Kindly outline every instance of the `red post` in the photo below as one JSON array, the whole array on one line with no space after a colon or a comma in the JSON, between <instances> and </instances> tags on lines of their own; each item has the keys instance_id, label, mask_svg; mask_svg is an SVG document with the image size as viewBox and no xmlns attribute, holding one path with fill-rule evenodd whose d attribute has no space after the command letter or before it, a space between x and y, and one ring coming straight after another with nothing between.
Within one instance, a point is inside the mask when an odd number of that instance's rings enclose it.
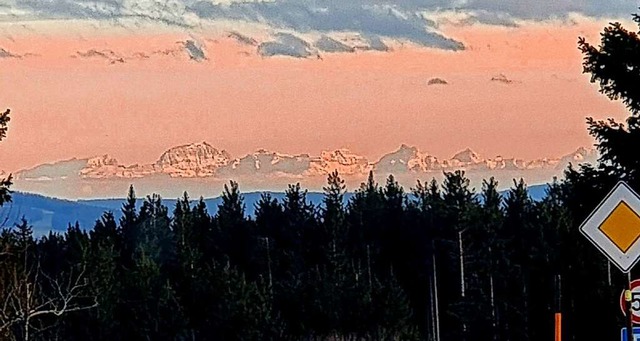
<instances>
[{"instance_id":1,"label":"red post","mask_svg":"<svg viewBox=\"0 0 640 341\"><path fill-rule=\"evenodd\" d=\"M555 289L556 293L555 298L556 299L555 304L556 313L555 314L555 341L562 341L562 312L561 314L562 308L562 293L561 274L557 274L555 278Z\"/></svg>"},{"instance_id":2,"label":"red post","mask_svg":"<svg viewBox=\"0 0 640 341\"><path fill-rule=\"evenodd\" d=\"M561 341L562 339L562 324L561 326L562 314L560 313L556 313L555 316L555 341Z\"/></svg>"}]
</instances>

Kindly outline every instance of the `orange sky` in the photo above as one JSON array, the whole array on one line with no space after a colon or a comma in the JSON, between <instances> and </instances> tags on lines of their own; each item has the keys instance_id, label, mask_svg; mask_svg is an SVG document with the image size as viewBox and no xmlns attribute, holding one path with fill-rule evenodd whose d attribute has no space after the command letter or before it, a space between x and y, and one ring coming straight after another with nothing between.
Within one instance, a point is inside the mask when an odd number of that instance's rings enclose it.
<instances>
[{"instance_id":1,"label":"orange sky","mask_svg":"<svg viewBox=\"0 0 640 341\"><path fill-rule=\"evenodd\" d=\"M447 35L464 42L468 49L461 52L449 52L406 45L396 45L393 52L324 55L322 59L262 58L255 55L255 51L217 33L198 33L197 38L205 42L209 60L199 63L180 57L155 57L110 65L105 59L71 58L78 51L109 49L123 55L176 48L177 42L192 38L184 32L88 34L18 32L0 40L0 46L14 53L32 53L37 56L0 59L0 107L10 107L13 113L8 138L0 144L0 169L11 171L68 158L110 154L125 164L154 162L164 150L179 144L206 141L237 156L262 148L288 153L319 154L321 150L346 147L373 160L405 143L438 156L448 157L467 146L488 157L499 155L532 158L561 155L594 143L586 131L585 116L625 118L623 106L605 99L581 72L581 56L575 45L579 34L595 43L607 20L596 23L586 20L576 25L528 24L518 28L500 28L476 25L442 28ZM445 86L427 86L427 80L438 76L450 83ZM500 73L514 81L510 85L489 80Z\"/></svg>"}]
</instances>

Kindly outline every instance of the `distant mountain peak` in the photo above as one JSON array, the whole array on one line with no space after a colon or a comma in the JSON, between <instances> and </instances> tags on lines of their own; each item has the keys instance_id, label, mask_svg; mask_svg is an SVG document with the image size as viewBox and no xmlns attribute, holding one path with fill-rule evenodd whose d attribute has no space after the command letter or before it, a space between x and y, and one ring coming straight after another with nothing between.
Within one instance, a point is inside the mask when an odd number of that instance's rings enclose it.
<instances>
[{"instance_id":1,"label":"distant mountain peak","mask_svg":"<svg viewBox=\"0 0 640 341\"><path fill-rule=\"evenodd\" d=\"M310 165L310 169L305 173L309 175L325 175L335 171L343 175L350 175L361 174L368 171L370 169L370 165L367 159L363 156L352 153L348 148L340 148L339 149L322 151L320 156L316 158L312 158Z\"/></svg>"},{"instance_id":2,"label":"distant mountain peak","mask_svg":"<svg viewBox=\"0 0 640 341\"><path fill-rule=\"evenodd\" d=\"M353 153L348 149L346 148L341 148L339 149L322 151L321 154L321 158L331 160L337 160L342 159L340 160L351 159L364 159L364 157Z\"/></svg>"},{"instance_id":3,"label":"distant mountain peak","mask_svg":"<svg viewBox=\"0 0 640 341\"><path fill-rule=\"evenodd\" d=\"M527 160L503 157L483 158L470 148L464 149L450 158L440 158L425 152L420 151L417 147L403 143L394 151L384 155L375 162L370 162L366 157L353 152L347 148L324 150L314 157L307 154L291 155L265 149L259 149L252 153L239 157L233 157L223 149L217 149L206 141L175 146L162 153L156 162L148 164L120 165L116 158L107 154L80 160L75 159L37 167L16 173L16 179L21 181L46 182L75 178L97 180L101 179L140 178L162 175L177 178L248 179L254 183L276 178L305 179L317 179L337 170L341 176L352 177L366 177L371 170L380 175L393 174L397 176L416 177L426 173L430 177L441 173L460 169L475 174L496 175L504 171L505 176L520 176L521 172L537 170L539 174L561 174L568 164L593 163L597 161L596 149L583 147L561 157Z\"/></svg>"},{"instance_id":4,"label":"distant mountain peak","mask_svg":"<svg viewBox=\"0 0 640 341\"><path fill-rule=\"evenodd\" d=\"M566 164L571 163L575 165L582 163L595 163L598 157L597 150L594 148L580 147L574 152L570 154L563 157L561 161L562 164Z\"/></svg>"},{"instance_id":5,"label":"distant mountain peak","mask_svg":"<svg viewBox=\"0 0 640 341\"><path fill-rule=\"evenodd\" d=\"M406 151L417 152L417 147L402 143L404 144L399 145L401 146L397 149L398 152L402 151Z\"/></svg>"},{"instance_id":6,"label":"distant mountain peak","mask_svg":"<svg viewBox=\"0 0 640 341\"><path fill-rule=\"evenodd\" d=\"M217 149L206 142L201 142L178 146L169 149L162 154L155 165L163 170L161 171L168 174L173 177L200 177L213 176L218 168L228 165L231 161L231 157L226 151Z\"/></svg>"},{"instance_id":7,"label":"distant mountain peak","mask_svg":"<svg viewBox=\"0 0 640 341\"><path fill-rule=\"evenodd\" d=\"M466 149L454 155L452 159L457 160L464 163L477 163L482 162L482 158L475 152L469 148L466 148Z\"/></svg>"}]
</instances>

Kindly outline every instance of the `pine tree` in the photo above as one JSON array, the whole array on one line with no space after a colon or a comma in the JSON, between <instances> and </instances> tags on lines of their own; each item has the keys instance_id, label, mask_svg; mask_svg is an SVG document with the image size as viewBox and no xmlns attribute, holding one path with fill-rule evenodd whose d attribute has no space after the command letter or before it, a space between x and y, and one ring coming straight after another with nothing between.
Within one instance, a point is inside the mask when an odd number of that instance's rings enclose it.
<instances>
[{"instance_id":1,"label":"pine tree","mask_svg":"<svg viewBox=\"0 0 640 341\"><path fill-rule=\"evenodd\" d=\"M5 203L11 201L11 192L9 188L12 184L12 174L5 178L0 178L0 207ZM7 111L0 113L0 141L6 138L8 127L8 123L10 120L9 113L10 115L10 109L5 110Z\"/></svg>"},{"instance_id":2,"label":"pine tree","mask_svg":"<svg viewBox=\"0 0 640 341\"><path fill-rule=\"evenodd\" d=\"M314 236L317 242L324 244L324 251L328 253L329 257L329 271L340 271L340 268L344 266L346 261L346 240L347 228L345 218L346 213L344 209L344 195L346 187L343 180L339 177L338 171L334 171L329 176L327 180L327 186L323 187L324 193L322 215L322 219L324 227L324 233Z\"/></svg>"},{"instance_id":3,"label":"pine tree","mask_svg":"<svg viewBox=\"0 0 640 341\"><path fill-rule=\"evenodd\" d=\"M237 182L231 181L229 185L224 184L224 191L222 197L222 204L218 208L217 216L222 217L226 220L225 223L232 224L242 222L245 218L245 208L242 197L239 190Z\"/></svg>"},{"instance_id":4,"label":"pine tree","mask_svg":"<svg viewBox=\"0 0 640 341\"><path fill-rule=\"evenodd\" d=\"M301 189L299 182L297 185L290 185L285 193L285 197L283 201L283 211L287 220L287 233L285 245L290 253L288 259L291 265L291 270L293 274L298 274L303 271L305 263L315 264L313 257L316 253L317 245L314 237L317 226L315 218L315 207L307 201L307 191Z\"/></svg>"},{"instance_id":5,"label":"pine tree","mask_svg":"<svg viewBox=\"0 0 640 341\"><path fill-rule=\"evenodd\" d=\"M495 341L502 339L502 331L503 327L502 320L506 313L505 285L508 281L509 262L506 258L506 238L503 228L504 214L502 197L497 191L498 183L493 177L488 180L483 181L482 196L482 210L480 216L480 223L474 226L470 234L470 239L475 242L475 251L471 254L478 259L477 271L483 276L483 280L479 284L481 296L476 298L483 302L477 312L484 316L477 316L485 321L484 329L487 339Z\"/></svg>"},{"instance_id":6,"label":"pine tree","mask_svg":"<svg viewBox=\"0 0 640 341\"><path fill-rule=\"evenodd\" d=\"M468 265L468 230L475 221L475 212L478 206L477 198L470 187L470 182L462 170L449 173L445 173L445 178L443 184L443 225L440 233L440 239L436 246L437 257L439 262L438 268L442 269L441 283L443 288L447 288L442 303L444 307L448 307L450 314L458 318L443 319L444 329L450 329L453 336L464 337L468 332L471 312L469 311L467 294L469 277Z\"/></svg>"},{"instance_id":7,"label":"pine tree","mask_svg":"<svg viewBox=\"0 0 640 341\"><path fill-rule=\"evenodd\" d=\"M255 210L255 216L256 232L260 239L261 250L257 258L261 265L263 277L267 279L267 283L272 291L274 283L274 278L280 278L283 274L279 272L283 267L280 262L280 257L276 256L282 253L284 247L283 243L286 232L286 219L284 215L283 209L276 199L272 198L269 193L262 193L260 200L256 203Z\"/></svg>"},{"instance_id":8,"label":"pine tree","mask_svg":"<svg viewBox=\"0 0 640 341\"><path fill-rule=\"evenodd\" d=\"M120 228L122 235L122 242L123 244L121 250L122 263L124 267L132 267L133 255L140 241L141 233L136 205L137 200L133 186L131 185L125 202L122 206L122 216L120 219Z\"/></svg>"},{"instance_id":9,"label":"pine tree","mask_svg":"<svg viewBox=\"0 0 640 341\"><path fill-rule=\"evenodd\" d=\"M588 118L589 130L590 134L595 137L598 142L597 147L600 154L600 167L605 172L613 174L620 179L630 181L633 186L640 185L638 174L640 167L640 158L629 146L639 145L640 141L640 91L637 86L640 82L640 39L636 32L629 31L617 22L606 27L601 35L601 43L599 47L592 46L583 38L579 39L578 46L583 54L583 72L591 74L591 82L596 83L600 86L600 91L612 100L621 100L630 112L626 125L617 122L612 119L605 121L598 121ZM640 25L640 19L639 15L633 15L634 21Z\"/></svg>"},{"instance_id":10,"label":"pine tree","mask_svg":"<svg viewBox=\"0 0 640 341\"><path fill-rule=\"evenodd\" d=\"M95 329L91 331L91 335L100 335L100 339L120 339L120 320L118 315L118 308L122 303L121 291L123 275L119 266L121 261L119 251L122 245L116 220L112 212L106 212L96 223L94 228L90 233L90 253L89 264L91 284L98 296L99 309L91 315ZM89 321L84 324L91 326Z\"/></svg>"},{"instance_id":11,"label":"pine tree","mask_svg":"<svg viewBox=\"0 0 640 341\"><path fill-rule=\"evenodd\" d=\"M376 182L375 183L373 172L370 172L366 183L362 183L348 203L347 207L348 215L348 223L350 227L349 234L349 244L355 255L362 259L366 257L376 257L380 250L380 245L382 229L381 222L384 210L384 199L382 190Z\"/></svg>"}]
</instances>

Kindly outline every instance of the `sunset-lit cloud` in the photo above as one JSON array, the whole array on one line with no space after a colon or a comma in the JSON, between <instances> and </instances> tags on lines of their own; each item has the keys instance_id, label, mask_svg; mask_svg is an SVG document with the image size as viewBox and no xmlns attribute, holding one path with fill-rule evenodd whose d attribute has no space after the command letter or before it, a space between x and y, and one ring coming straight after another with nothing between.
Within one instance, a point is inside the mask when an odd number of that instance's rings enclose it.
<instances>
[{"instance_id":1,"label":"sunset-lit cloud","mask_svg":"<svg viewBox=\"0 0 640 341\"><path fill-rule=\"evenodd\" d=\"M552 19L566 19L576 14L596 18L624 17L637 10L638 4L635 0L541 0L534 3L517 0L494 1L490 0L430 0L426 1L410 0L399 1L379 0L287 0L253 1L165 0L0 0L0 18L6 21L49 19L63 20L72 19L103 21L128 25L135 30L137 25L152 23L186 29L194 29L216 22L233 21L265 25L275 31L286 30L307 34L319 33L350 32L377 39L390 39L410 42L422 46L450 50L460 50L465 48L464 42L442 31L439 26L442 13L458 14L458 23L469 24L476 23L512 27L518 26L524 20L542 21Z\"/></svg>"}]
</instances>

